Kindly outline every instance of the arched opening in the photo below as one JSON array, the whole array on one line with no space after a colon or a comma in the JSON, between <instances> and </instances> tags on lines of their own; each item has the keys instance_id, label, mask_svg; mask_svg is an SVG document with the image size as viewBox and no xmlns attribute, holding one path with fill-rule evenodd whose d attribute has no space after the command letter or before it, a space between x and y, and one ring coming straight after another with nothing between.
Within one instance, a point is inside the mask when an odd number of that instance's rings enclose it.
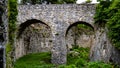
<instances>
[{"instance_id":1,"label":"arched opening","mask_svg":"<svg viewBox=\"0 0 120 68\"><path fill-rule=\"evenodd\" d=\"M73 23L75 24L70 25L66 31L65 37L66 39L66 43L68 50L74 47L74 46L81 47L91 47L92 44L93 46L94 40L94 27L88 23L82 21L78 21L78 22Z\"/></svg>"},{"instance_id":2,"label":"arched opening","mask_svg":"<svg viewBox=\"0 0 120 68\"><path fill-rule=\"evenodd\" d=\"M70 25L66 31L65 37L66 41L67 51L68 55L67 53L67 64L74 64L75 62L76 67L79 68L84 67L87 62L88 64L89 60L90 48L94 43L94 27L88 23L81 21L77 21L79 22L76 22Z\"/></svg>"},{"instance_id":3,"label":"arched opening","mask_svg":"<svg viewBox=\"0 0 120 68\"><path fill-rule=\"evenodd\" d=\"M24 55L31 53L47 52L51 51L52 44L51 37L51 29L48 25L41 21L40 20L32 19L33 20L29 20L23 23L19 26L17 39L16 44L16 51L15 55L16 53L16 58L18 58Z\"/></svg>"}]
</instances>

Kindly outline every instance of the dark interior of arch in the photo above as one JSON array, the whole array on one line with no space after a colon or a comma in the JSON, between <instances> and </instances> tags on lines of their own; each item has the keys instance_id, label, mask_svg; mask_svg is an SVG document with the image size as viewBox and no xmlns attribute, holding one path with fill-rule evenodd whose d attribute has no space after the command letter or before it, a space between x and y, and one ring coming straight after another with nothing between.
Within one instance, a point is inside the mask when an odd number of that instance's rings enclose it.
<instances>
[{"instance_id":1,"label":"dark interior of arch","mask_svg":"<svg viewBox=\"0 0 120 68\"><path fill-rule=\"evenodd\" d=\"M41 21L36 19L30 19L32 20L28 20L20 25L18 31L18 32L17 36L18 34L17 38L19 38L26 28L32 24L39 23L41 23L48 26L48 25Z\"/></svg>"},{"instance_id":2,"label":"dark interior of arch","mask_svg":"<svg viewBox=\"0 0 120 68\"><path fill-rule=\"evenodd\" d=\"M3 68L3 55L4 49L2 48L0 48L0 68Z\"/></svg>"},{"instance_id":3,"label":"dark interior of arch","mask_svg":"<svg viewBox=\"0 0 120 68\"><path fill-rule=\"evenodd\" d=\"M3 35L3 29L4 27L2 19L3 10L4 9L0 8L0 42L1 44L4 40Z\"/></svg>"},{"instance_id":4,"label":"dark interior of arch","mask_svg":"<svg viewBox=\"0 0 120 68\"><path fill-rule=\"evenodd\" d=\"M4 35L3 37L4 31L4 27L2 19L3 11L2 7L1 9L0 7L0 68L4 68L4 62L2 61L4 61L3 57L4 53L3 44L2 44L4 41ZM1 8L1 4L0 6Z\"/></svg>"},{"instance_id":5,"label":"dark interior of arch","mask_svg":"<svg viewBox=\"0 0 120 68\"><path fill-rule=\"evenodd\" d=\"M82 21L77 21L79 22L76 22L68 27L68 28L65 35L66 36L68 32L71 28L71 27L76 26L79 24L83 24L87 26L92 28L93 32L94 31L94 27L90 24Z\"/></svg>"}]
</instances>

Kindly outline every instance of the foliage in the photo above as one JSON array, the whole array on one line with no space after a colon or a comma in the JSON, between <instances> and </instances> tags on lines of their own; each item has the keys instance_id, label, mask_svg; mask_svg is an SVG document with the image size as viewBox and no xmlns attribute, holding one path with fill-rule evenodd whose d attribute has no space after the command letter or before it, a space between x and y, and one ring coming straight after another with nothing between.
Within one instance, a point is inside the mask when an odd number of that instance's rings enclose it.
<instances>
[{"instance_id":1,"label":"foliage","mask_svg":"<svg viewBox=\"0 0 120 68\"><path fill-rule=\"evenodd\" d=\"M51 54L49 52L37 53L29 54L22 57L18 59L15 63L15 68L114 68L114 66L110 64L108 64L101 62L89 62L89 57L88 59L89 53L89 48L85 48L79 47L81 48L74 47L76 48L73 48L71 53L68 54L67 60L67 64L65 65L60 65L56 66L54 65L50 62L51 58L50 59L51 55L50 57Z\"/></svg>"},{"instance_id":2,"label":"foliage","mask_svg":"<svg viewBox=\"0 0 120 68\"><path fill-rule=\"evenodd\" d=\"M77 27L79 31L78 33L81 33L79 34L83 33L87 35L91 35L94 34L94 30L91 26L84 24L78 24Z\"/></svg>"},{"instance_id":3,"label":"foliage","mask_svg":"<svg viewBox=\"0 0 120 68\"><path fill-rule=\"evenodd\" d=\"M50 59L51 54L47 52L46 53L42 52L44 53L35 53L26 55L18 59L15 64L15 68L49 68L54 67L54 65L50 63L51 57Z\"/></svg>"},{"instance_id":4,"label":"foliage","mask_svg":"<svg viewBox=\"0 0 120 68\"><path fill-rule=\"evenodd\" d=\"M47 1L53 4L59 4L68 3L66 4L72 3L76 3L76 0L49 0Z\"/></svg>"},{"instance_id":5,"label":"foliage","mask_svg":"<svg viewBox=\"0 0 120 68\"><path fill-rule=\"evenodd\" d=\"M92 0L87 0L86 3L90 3L91 1Z\"/></svg>"},{"instance_id":6,"label":"foliage","mask_svg":"<svg viewBox=\"0 0 120 68\"><path fill-rule=\"evenodd\" d=\"M103 62L91 62L89 61L89 51L91 50L89 48L83 48L83 47L80 47L80 48L79 47L74 47L72 50L72 51L74 51L74 52L68 54L68 58L67 58L67 66L69 66L69 65L76 65L73 68L112 68L113 67L114 68L114 66L112 64L108 64ZM73 54L75 54L76 52L80 54L77 54L75 57ZM63 68L68 68L65 66ZM72 61L71 60L72 60ZM72 68L72 67L71 68Z\"/></svg>"},{"instance_id":7,"label":"foliage","mask_svg":"<svg viewBox=\"0 0 120 68\"><path fill-rule=\"evenodd\" d=\"M120 1L118 0L111 0L113 1L108 0L106 1L100 1L100 5L99 3L96 9L95 19L95 23L100 24L98 25L103 25L104 22L104 26L107 25L108 31L108 35L111 40L112 44L118 49L120 50L120 19L119 21L120 15Z\"/></svg>"},{"instance_id":8,"label":"foliage","mask_svg":"<svg viewBox=\"0 0 120 68\"><path fill-rule=\"evenodd\" d=\"M47 4L51 3L52 4L61 4L68 3L66 4L72 3L76 3L76 0L22 0L23 5L24 4L28 3L35 4L40 4L46 1Z\"/></svg>"},{"instance_id":9,"label":"foliage","mask_svg":"<svg viewBox=\"0 0 120 68\"><path fill-rule=\"evenodd\" d=\"M41 2L41 0L22 0L23 5L24 4L28 3L35 4L40 4Z\"/></svg>"},{"instance_id":10,"label":"foliage","mask_svg":"<svg viewBox=\"0 0 120 68\"><path fill-rule=\"evenodd\" d=\"M88 63L87 64L87 68L113 68L111 64L107 64L103 62L90 62Z\"/></svg>"},{"instance_id":11,"label":"foliage","mask_svg":"<svg viewBox=\"0 0 120 68\"><path fill-rule=\"evenodd\" d=\"M107 23L107 25L109 32L108 34L114 46L120 50L120 19L119 21L120 17L120 1L119 0L115 0L111 5L109 9L110 14L108 15L110 18Z\"/></svg>"},{"instance_id":12,"label":"foliage","mask_svg":"<svg viewBox=\"0 0 120 68\"><path fill-rule=\"evenodd\" d=\"M95 20L95 24L101 25L107 22L107 21L109 17L107 16L108 12L108 7L110 6L111 2L112 1L99 1L101 2L97 5L96 9L96 13L94 18Z\"/></svg>"},{"instance_id":13,"label":"foliage","mask_svg":"<svg viewBox=\"0 0 120 68\"><path fill-rule=\"evenodd\" d=\"M67 63L69 65L69 64L73 64L76 63L77 64L79 62L79 60L83 60L83 59L88 61L90 59L88 58L89 57L89 48L83 48L83 47L78 48L75 46L72 50L72 52L68 54L68 58L67 58L68 63ZM78 59L80 59L78 60ZM72 60L72 61L71 61Z\"/></svg>"},{"instance_id":14,"label":"foliage","mask_svg":"<svg viewBox=\"0 0 120 68\"><path fill-rule=\"evenodd\" d=\"M7 54L6 52L7 58L7 66L6 64L7 68L11 68L13 61L12 60L13 56L12 58L12 52L11 52L13 49L15 36L16 26L16 22L17 8L17 0L8 0L8 12L9 22L8 20L9 24L8 23L9 29L8 27L9 31L8 29L9 32L8 37L9 41L8 39L8 45L7 43L6 48L7 52L6 50Z\"/></svg>"}]
</instances>

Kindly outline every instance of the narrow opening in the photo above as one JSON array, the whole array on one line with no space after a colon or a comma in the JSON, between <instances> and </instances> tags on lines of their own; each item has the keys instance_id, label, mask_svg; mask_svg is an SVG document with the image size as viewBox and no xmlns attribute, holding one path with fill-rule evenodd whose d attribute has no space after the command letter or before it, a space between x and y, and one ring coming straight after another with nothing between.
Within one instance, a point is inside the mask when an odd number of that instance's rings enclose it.
<instances>
[{"instance_id":1,"label":"narrow opening","mask_svg":"<svg viewBox=\"0 0 120 68\"><path fill-rule=\"evenodd\" d=\"M3 60L3 55L4 49L0 47L0 68L3 68L4 65Z\"/></svg>"},{"instance_id":2,"label":"narrow opening","mask_svg":"<svg viewBox=\"0 0 120 68\"><path fill-rule=\"evenodd\" d=\"M3 33L0 33L0 43L4 42L4 40Z\"/></svg>"}]
</instances>

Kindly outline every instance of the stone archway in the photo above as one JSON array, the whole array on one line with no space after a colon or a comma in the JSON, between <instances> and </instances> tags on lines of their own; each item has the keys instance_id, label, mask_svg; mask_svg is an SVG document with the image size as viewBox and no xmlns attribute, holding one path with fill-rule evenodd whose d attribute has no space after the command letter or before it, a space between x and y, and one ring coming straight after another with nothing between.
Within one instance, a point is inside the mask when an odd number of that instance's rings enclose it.
<instances>
[{"instance_id":1,"label":"stone archway","mask_svg":"<svg viewBox=\"0 0 120 68\"><path fill-rule=\"evenodd\" d=\"M67 48L68 50L75 46L84 47L91 47L94 43L94 27L88 23L81 21L77 21L79 22L76 22L70 25L66 31L65 37L66 41Z\"/></svg>"},{"instance_id":2,"label":"stone archway","mask_svg":"<svg viewBox=\"0 0 120 68\"><path fill-rule=\"evenodd\" d=\"M51 33L51 29L48 25L41 21L40 20L32 19L33 20L29 20L23 23L19 26L18 34L16 44L16 52L15 50L16 54L15 52L16 58L18 58L24 55L31 53L46 52L51 51L52 44Z\"/></svg>"}]
</instances>

